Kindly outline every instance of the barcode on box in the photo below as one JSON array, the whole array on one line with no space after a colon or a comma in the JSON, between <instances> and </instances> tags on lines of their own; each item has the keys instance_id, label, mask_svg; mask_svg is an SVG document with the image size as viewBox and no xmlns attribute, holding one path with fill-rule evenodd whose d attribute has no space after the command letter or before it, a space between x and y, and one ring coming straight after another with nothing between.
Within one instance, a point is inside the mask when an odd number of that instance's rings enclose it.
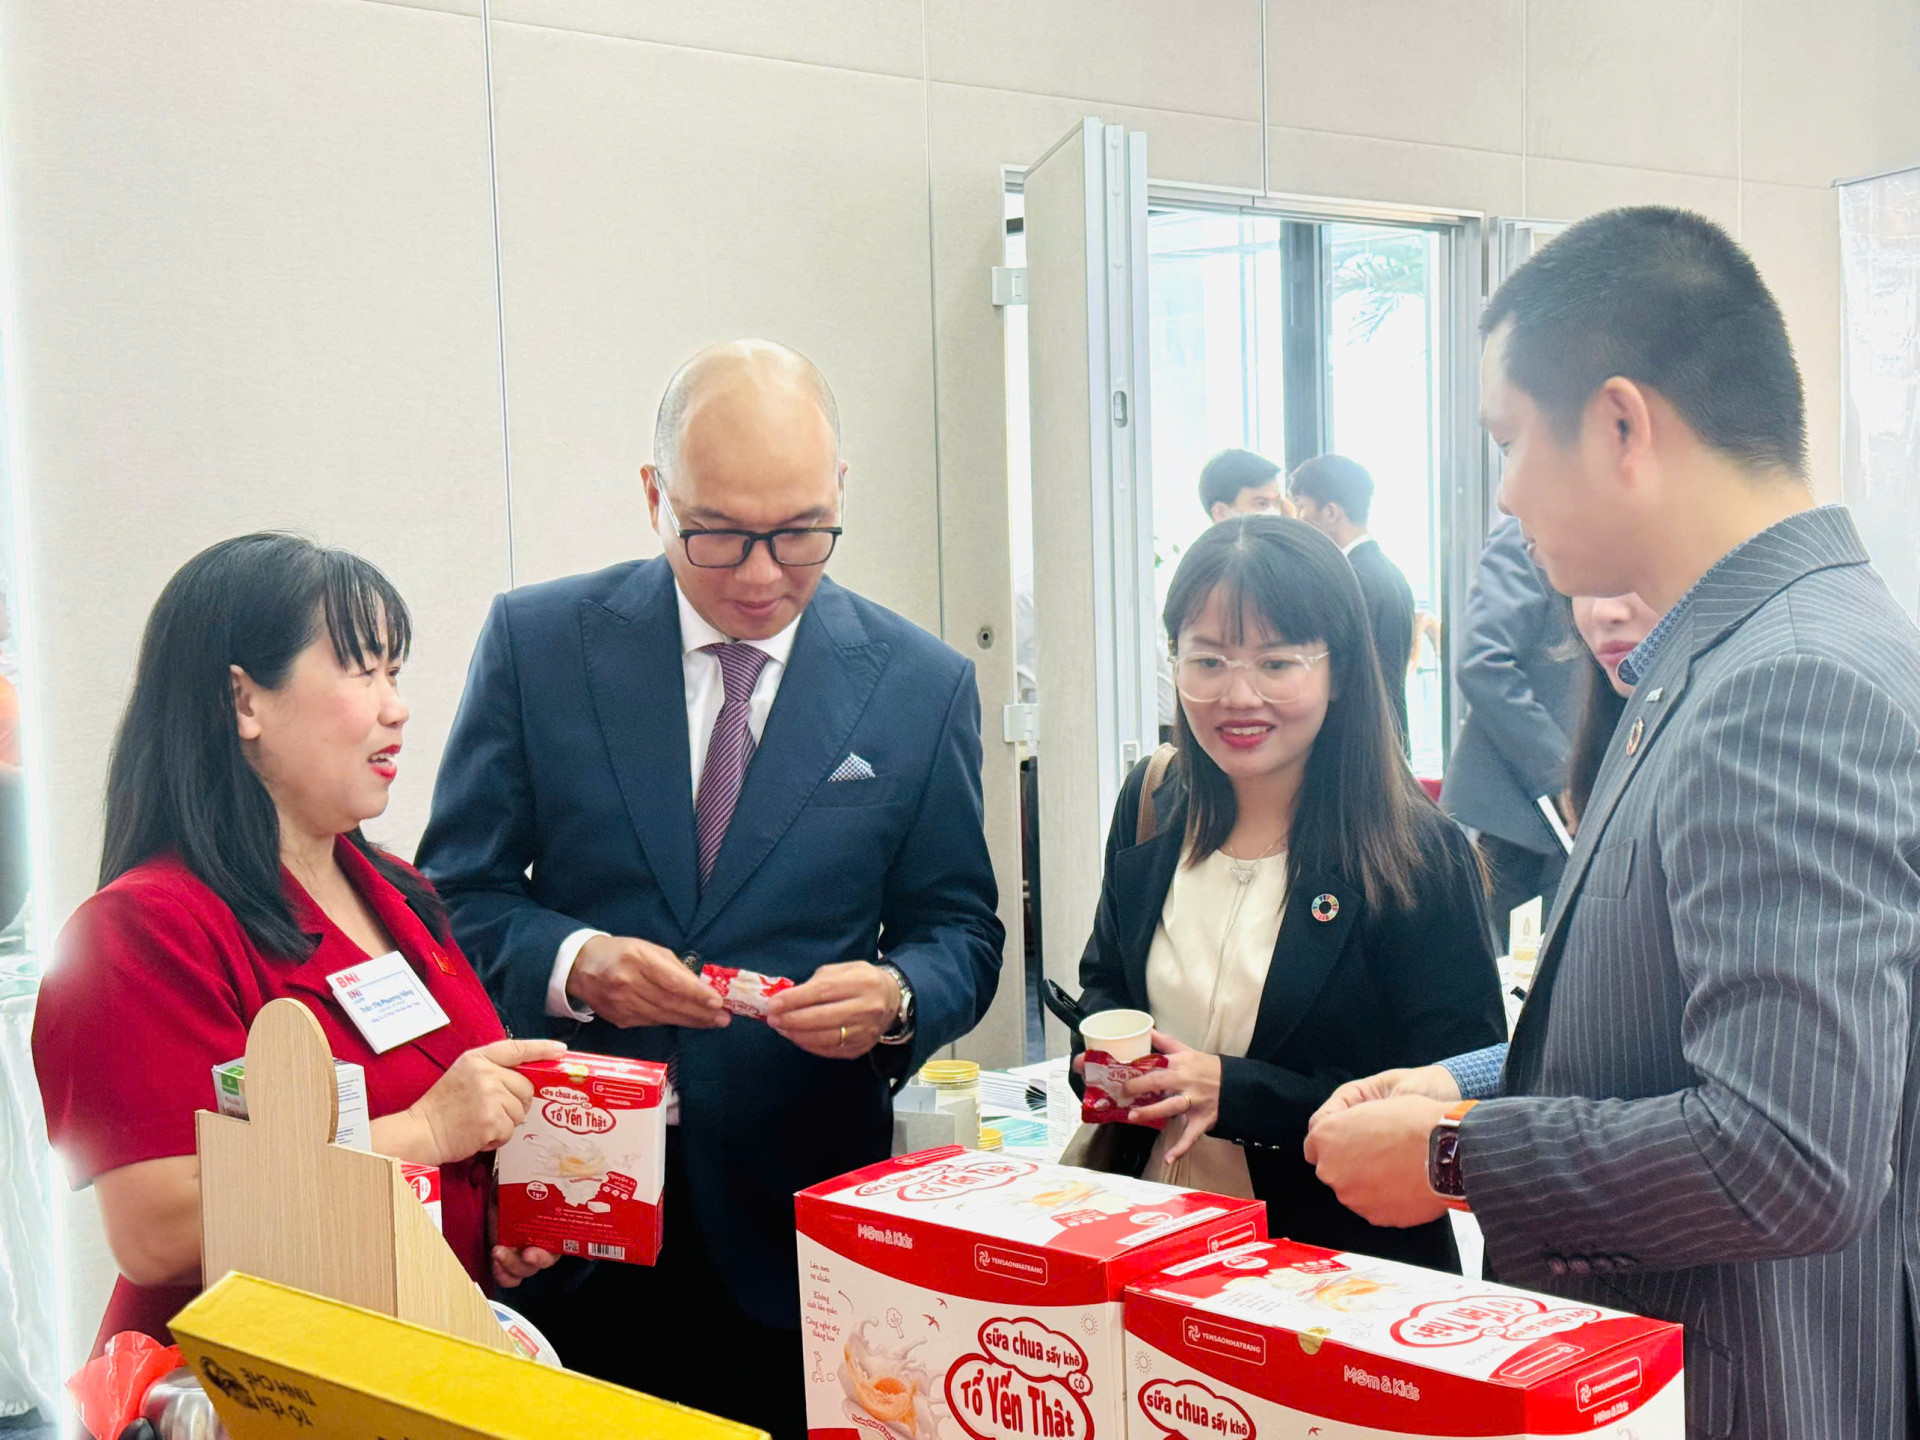
<instances>
[{"instance_id":1,"label":"barcode on box","mask_svg":"<svg viewBox=\"0 0 1920 1440\"><path fill-rule=\"evenodd\" d=\"M596 1243L589 1243L587 1247L590 1258L624 1261L626 1254L625 1246Z\"/></svg>"}]
</instances>

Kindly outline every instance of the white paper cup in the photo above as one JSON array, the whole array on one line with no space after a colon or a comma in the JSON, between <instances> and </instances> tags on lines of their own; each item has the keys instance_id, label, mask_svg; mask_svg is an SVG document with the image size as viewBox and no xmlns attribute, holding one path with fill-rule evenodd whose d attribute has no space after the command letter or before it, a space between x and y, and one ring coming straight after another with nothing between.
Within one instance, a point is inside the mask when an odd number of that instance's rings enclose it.
<instances>
[{"instance_id":1,"label":"white paper cup","mask_svg":"<svg viewBox=\"0 0 1920 1440\"><path fill-rule=\"evenodd\" d=\"M1089 1050L1103 1051L1118 1062L1125 1063L1139 1060L1151 1053L1151 1032L1154 1026L1153 1016L1144 1011L1125 1009L1103 1011L1085 1018L1080 1027L1080 1032Z\"/></svg>"}]
</instances>

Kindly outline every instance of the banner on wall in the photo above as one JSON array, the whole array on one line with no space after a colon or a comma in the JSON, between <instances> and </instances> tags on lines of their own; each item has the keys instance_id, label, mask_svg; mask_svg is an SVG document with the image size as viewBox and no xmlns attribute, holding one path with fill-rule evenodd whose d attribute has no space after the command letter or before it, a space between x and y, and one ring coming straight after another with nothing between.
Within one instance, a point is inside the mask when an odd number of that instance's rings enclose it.
<instances>
[{"instance_id":1,"label":"banner on wall","mask_svg":"<svg viewBox=\"0 0 1920 1440\"><path fill-rule=\"evenodd\" d=\"M1920 472L1920 167L1839 185L1843 279L1843 497L1853 512L1880 573L1909 616L1920 621L1920 492L1913 480Z\"/></svg>"}]
</instances>

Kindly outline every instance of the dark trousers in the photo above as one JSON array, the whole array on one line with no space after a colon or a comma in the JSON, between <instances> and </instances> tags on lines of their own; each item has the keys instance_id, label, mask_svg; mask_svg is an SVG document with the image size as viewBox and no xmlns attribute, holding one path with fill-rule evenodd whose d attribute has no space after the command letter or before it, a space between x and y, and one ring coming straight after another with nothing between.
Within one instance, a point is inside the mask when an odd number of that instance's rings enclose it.
<instances>
[{"instance_id":1,"label":"dark trousers","mask_svg":"<svg viewBox=\"0 0 1920 1440\"><path fill-rule=\"evenodd\" d=\"M800 1330L765 1326L734 1305L713 1266L696 1223L675 1133L670 1139L663 1202L664 1242L658 1265L650 1267L565 1260L519 1293L505 1292L504 1302L523 1312L552 1342L569 1369L767 1431L777 1440L805 1440L805 1375Z\"/></svg>"},{"instance_id":2,"label":"dark trousers","mask_svg":"<svg viewBox=\"0 0 1920 1440\"><path fill-rule=\"evenodd\" d=\"M1542 896L1543 927L1566 864L1562 853L1544 854L1484 832L1478 842L1491 874L1492 885L1489 908L1496 954L1505 955L1508 949L1510 911L1537 896Z\"/></svg>"}]
</instances>

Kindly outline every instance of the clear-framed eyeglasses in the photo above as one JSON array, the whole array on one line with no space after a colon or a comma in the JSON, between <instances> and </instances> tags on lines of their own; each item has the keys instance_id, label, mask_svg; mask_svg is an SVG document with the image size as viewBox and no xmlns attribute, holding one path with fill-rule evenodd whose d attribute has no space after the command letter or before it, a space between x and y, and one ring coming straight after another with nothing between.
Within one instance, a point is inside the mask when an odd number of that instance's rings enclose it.
<instances>
[{"instance_id":1,"label":"clear-framed eyeglasses","mask_svg":"<svg viewBox=\"0 0 1920 1440\"><path fill-rule=\"evenodd\" d=\"M1314 666L1325 660L1330 652L1323 649L1311 652L1279 652L1263 655L1255 660L1234 660L1206 651L1189 651L1178 656L1175 667L1176 688L1183 698L1196 703L1214 703L1226 697L1233 685L1236 672L1245 671L1254 694L1269 704L1286 704L1299 699L1306 689Z\"/></svg>"},{"instance_id":2,"label":"clear-framed eyeglasses","mask_svg":"<svg viewBox=\"0 0 1920 1440\"><path fill-rule=\"evenodd\" d=\"M767 532L727 529L684 530L672 506L664 480L659 482L660 505L675 536L681 541L689 563L699 568L732 569L745 564L756 544L765 544L775 563L787 567L818 567L830 558L843 531L839 526L790 528Z\"/></svg>"}]
</instances>

